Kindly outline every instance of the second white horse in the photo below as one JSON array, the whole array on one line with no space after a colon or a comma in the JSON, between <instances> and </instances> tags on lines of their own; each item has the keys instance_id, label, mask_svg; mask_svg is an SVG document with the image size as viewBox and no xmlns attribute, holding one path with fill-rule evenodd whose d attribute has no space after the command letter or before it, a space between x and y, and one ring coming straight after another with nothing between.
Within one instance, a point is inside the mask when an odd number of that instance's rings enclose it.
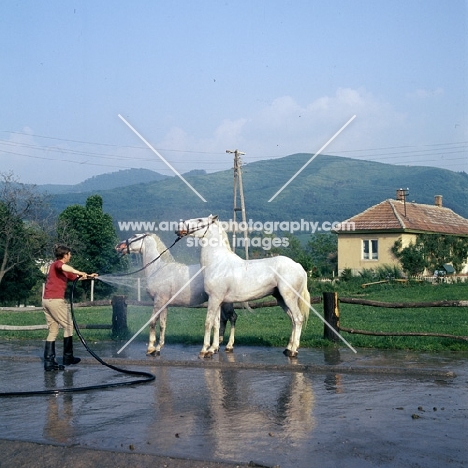
<instances>
[{"instance_id":1,"label":"second white horse","mask_svg":"<svg viewBox=\"0 0 468 468\"><path fill-rule=\"evenodd\" d=\"M200 357L210 357L219 350L220 305L224 302L244 302L269 295L273 295L292 321L292 332L284 354L290 357L297 357L303 324L307 321L310 307L310 296L307 286L307 275L302 266L288 257L282 256L251 260L243 260L230 249L228 238L217 217L210 215L209 217L192 219L181 222L176 233L181 237L190 235L199 238L201 247L200 261L204 278L204 289L209 296L203 347L200 353ZM211 344L211 332L214 338Z\"/></svg>"}]
</instances>

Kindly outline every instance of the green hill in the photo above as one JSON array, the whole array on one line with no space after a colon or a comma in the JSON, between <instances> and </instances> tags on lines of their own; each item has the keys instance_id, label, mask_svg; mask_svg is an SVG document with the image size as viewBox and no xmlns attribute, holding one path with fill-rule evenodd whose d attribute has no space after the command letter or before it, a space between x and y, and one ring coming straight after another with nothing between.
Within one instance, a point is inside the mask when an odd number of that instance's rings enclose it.
<instances>
[{"instance_id":1,"label":"green hill","mask_svg":"<svg viewBox=\"0 0 468 468\"><path fill-rule=\"evenodd\" d=\"M40 190L53 194L89 192L101 190L108 190L130 185L160 181L169 177L153 171L139 168L135 169L122 170L115 172L94 176L78 184L72 185L49 184L38 186Z\"/></svg>"},{"instance_id":2,"label":"green hill","mask_svg":"<svg viewBox=\"0 0 468 468\"><path fill-rule=\"evenodd\" d=\"M260 161L243 166L243 180L247 218L256 221L299 221L303 219L316 222L344 220L385 199L394 198L398 188L409 188L408 201L429 204L434 204L434 195L443 195L443 205L468 219L468 175L438 168L414 166L398 166L334 156L319 155L271 202L267 201L313 156L309 154L295 154L284 158ZM112 216L117 226L119 221L178 221L182 219L218 214L222 220L233 219L233 170L229 170L208 174L186 174L185 178L208 202L204 202L177 177L169 177L159 181L122 186L108 190L95 189L89 192L61 194L53 197L52 204L58 213L70 204L83 204L90 194L99 193L103 198L105 211Z\"/></svg>"}]
</instances>

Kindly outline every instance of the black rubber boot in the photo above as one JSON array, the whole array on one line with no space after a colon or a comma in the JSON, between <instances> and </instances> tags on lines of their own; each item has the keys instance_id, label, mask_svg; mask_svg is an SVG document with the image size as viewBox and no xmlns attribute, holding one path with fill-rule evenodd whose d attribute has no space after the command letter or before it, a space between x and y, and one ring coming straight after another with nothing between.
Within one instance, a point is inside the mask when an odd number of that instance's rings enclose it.
<instances>
[{"instance_id":1,"label":"black rubber boot","mask_svg":"<svg viewBox=\"0 0 468 468\"><path fill-rule=\"evenodd\" d=\"M77 358L73 356L73 337L71 336L64 338L63 363L65 365L77 364L82 360L79 358Z\"/></svg>"},{"instance_id":2,"label":"black rubber boot","mask_svg":"<svg viewBox=\"0 0 468 468\"><path fill-rule=\"evenodd\" d=\"M58 364L55 360L55 341L50 342L46 340L45 344L44 355L44 371L50 371L63 370L65 366Z\"/></svg>"}]
</instances>

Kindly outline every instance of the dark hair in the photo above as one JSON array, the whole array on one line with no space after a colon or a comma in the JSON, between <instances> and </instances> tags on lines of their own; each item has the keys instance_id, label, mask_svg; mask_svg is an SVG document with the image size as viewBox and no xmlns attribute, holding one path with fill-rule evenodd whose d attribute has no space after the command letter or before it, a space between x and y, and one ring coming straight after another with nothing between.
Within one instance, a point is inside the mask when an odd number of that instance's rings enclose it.
<instances>
[{"instance_id":1,"label":"dark hair","mask_svg":"<svg viewBox=\"0 0 468 468\"><path fill-rule=\"evenodd\" d=\"M70 248L66 246L61 244L58 244L54 246L54 248L55 258L58 260L62 259L65 255L71 252L71 250Z\"/></svg>"}]
</instances>

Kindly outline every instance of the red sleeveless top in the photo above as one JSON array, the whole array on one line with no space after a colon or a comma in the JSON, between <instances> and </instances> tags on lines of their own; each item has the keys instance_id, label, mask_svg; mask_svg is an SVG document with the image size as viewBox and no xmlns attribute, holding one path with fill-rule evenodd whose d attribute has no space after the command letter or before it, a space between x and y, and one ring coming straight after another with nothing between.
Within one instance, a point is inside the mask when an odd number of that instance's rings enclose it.
<instances>
[{"instance_id":1,"label":"red sleeveless top","mask_svg":"<svg viewBox=\"0 0 468 468\"><path fill-rule=\"evenodd\" d=\"M77 275L62 270L62 266L65 264L61 260L57 260L50 265L49 271L46 282L43 299L64 299L65 295L66 288L68 280L72 281L76 279Z\"/></svg>"}]
</instances>

